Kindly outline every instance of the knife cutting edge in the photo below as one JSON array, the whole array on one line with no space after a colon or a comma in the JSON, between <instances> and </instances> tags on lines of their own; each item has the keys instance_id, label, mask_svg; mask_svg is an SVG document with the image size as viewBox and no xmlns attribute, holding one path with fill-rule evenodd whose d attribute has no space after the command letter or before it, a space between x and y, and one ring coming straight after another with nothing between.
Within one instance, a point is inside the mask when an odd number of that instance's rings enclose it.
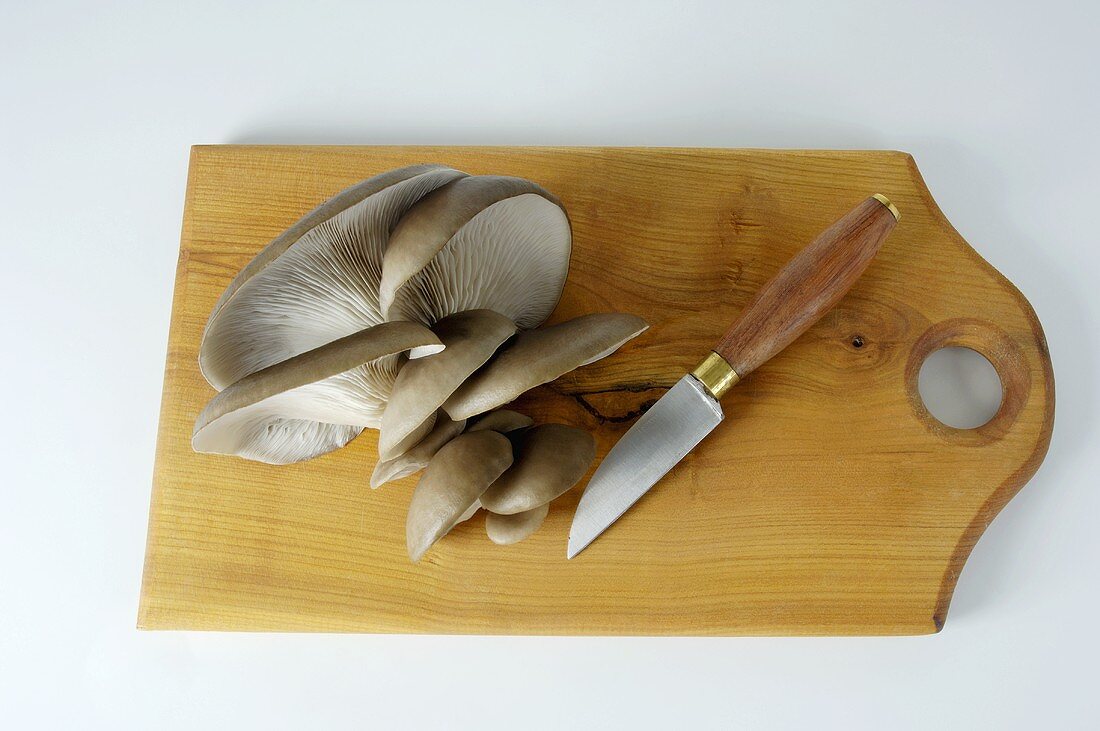
<instances>
[{"instance_id":1,"label":"knife cutting edge","mask_svg":"<svg viewBox=\"0 0 1100 731\"><path fill-rule=\"evenodd\" d=\"M685 375L641 417L612 448L594 474L580 500L570 530L566 557L571 559L587 547L696 446L724 419L719 401L730 388L801 335L835 305L862 274L900 218L899 210L884 196L877 193L856 206L800 251L754 296L715 347L691 373Z\"/></svg>"}]
</instances>

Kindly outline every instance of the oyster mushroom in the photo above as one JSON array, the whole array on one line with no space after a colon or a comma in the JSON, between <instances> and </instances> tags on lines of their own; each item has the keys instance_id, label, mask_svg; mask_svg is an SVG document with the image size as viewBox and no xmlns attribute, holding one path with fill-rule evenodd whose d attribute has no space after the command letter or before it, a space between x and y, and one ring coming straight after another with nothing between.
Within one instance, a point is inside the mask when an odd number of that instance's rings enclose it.
<instances>
[{"instance_id":1,"label":"oyster mushroom","mask_svg":"<svg viewBox=\"0 0 1100 731\"><path fill-rule=\"evenodd\" d=\"M407 452L425 438L433 430L438 414L434 411L424 419L395 444L394 443L386 453L382 453L381 445L379 445L379 458L384 460L397 457ZM394 381L394 386L400 377L400 373L407 367L407 363L402 365ZM391 387L390 398L392 398L393 389ZM385 407L388 408L389 398ZM381 419L378 427L381 429ZM384 419L385 410L381 417Z\"/></svg>"},{"instance_id":2,"label":"oyster mushroom","mask_svg":"<svg viewBox=\"0 0 1100 731\"><path fill-rule=\"evenodd\" d=\"M490 512L486 515L485 526L488 537L495 543L499 545L510 545L523 540L538 531L549 512L549 502L529 511L508 515L503 515Z\"/></svg>"},{"instance_id":3,"label":"oyster mushroom","mask_svg":"<svg viewBox=\"0 0 1100 731\"><path fill-rule=\"evenodd\" d=\"M384 255L379 292L380 309L387 320L408 319L430 325L451 314L472 309L491 309L506 316L522 329L535 328L548 317L558 302L567 276L571 247L570 222L558 199L532 181L503 176L474 176L458 179L428 195L403 216L391 236Z\"/></svg>"},{"instance_id":4,"label":"oyster mushroom","mask_svg":"<svg viewBox=\"0 0 1100 731\"><path fill-rule=\"evenodd\" d=\"M216 395L197 418L191 444L196 451L235 455L272 464L285 464L305 460L341 447L367 427L377 425L404 352L417 348L436 352L443 347L433 333L416 323L385 323L327 344L244 377Z\"/></svg>"},{"instance_id":5,"label":"oyster mushroom","mask_svg":"<svg viewBox=\"0 0 1100 731\"><path fill-rule=\"evenodd\" d=\"M534 422L530 417L508 409L499 409L478 417L465 431L472 432L483 430L491 430L501 433L507 433L531 427Z\"/></svg>"},{"instance_id":6,"label":"oyster mushroom","mask_svg":"<svg viewBox=\"0 0 1100 731\"><path fill-rule=\"evenodd\" d=\"M423 430L423 425L461 384L490 358L500 345L516 332L516 327L508 318L489 310L470 310L446 317L433 326L432 330L446 347L440 354L407 363L398 374L382 419L378 446L380 457L385 460L395 458L408 448L402 444L419 429Z\"/></svg>"},{"instance_id":7,"label":"oyster mushroom","mask_svg":"<svg viewBox=\"0 0 1100 731\"><path fill-rule=\"evenodd\" d=\"M199 365L208 382L219 390L251 373L385 321L378 308L377 294L383 255L391 231L404 212L430 192L466 174L440 166L417 166L384 173L336 195L279 236L237 275L220 298L206 325L200 348Z\"/></svg>"},{"instance_id":8,"label":"oyster mushroom","mask_svg":"<svg viewBox=\"0 0 1100 731\"><path fill-rule=\"evenodd\" d=\"M476 503L482 494L512 463L512 451L509 439L495 432L482 431L460 435L445 445L435 454L413 492L407 516L406 531L408 553L413 562L418 561L431 546L454 527Z\"/></svg>"},{"instance_id":9,"label":"oyster mushroom","mask_svg":"<svg viewBox=\"0 0 1100 731\"><path fill-rule=\"evenodd\" d=\"M605 357L649 327L641 317L622 313L588 314L559 324L521 333L488 364L463 383L447 400L443 406L452 419L469 418L510 402L529 389L551 381L574 369Z\"/></svg>"},{"instance_id":10,"label":"oyster mushroom","mask_svg":"<svg viewBox=\"0 0 1100 731\"><path fill-rule=\"evenodd\" d=\"M373 490L386 483L413 474L426 467L432 457L441 447L462 432L466 424L465 420L452 421L441 409L436 416L434 427L429 434L407 451L394 458L379 461L376 465L371 477L370 484Z\"/></svg>"},{"instance_id":11,"label":"oyster mushroom","mask_svg":"<svg viewBox=\"0 0 1100 731\"><path fill-rule=\"evenodd\" d=\"M595 440L587 431L560 424L545 424L530 429L520 437L513 465L496 480L480 498L481 505L492 513L511 515L532 510L551 501L570 489L584 476L595 457Z\"/></svg>"},{"instance_id":12,"label":"oyster mushroom","mask_svg":"<svg viewBox=\"0 0 1100 731\"><path fill-rule=\"evenodd\" d=\"M472 518L482 506L481 505L479 500L475 500L465 512L456 520L455 525L466 521Z\"/></svg>"}]
</instances>

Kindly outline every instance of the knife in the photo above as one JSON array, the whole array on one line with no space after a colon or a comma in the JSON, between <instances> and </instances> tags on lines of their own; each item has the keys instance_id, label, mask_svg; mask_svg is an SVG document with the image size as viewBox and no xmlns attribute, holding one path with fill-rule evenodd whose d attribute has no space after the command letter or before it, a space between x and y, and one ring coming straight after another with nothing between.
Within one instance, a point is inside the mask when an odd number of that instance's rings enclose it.
<instances>
[{"instance_id":1,"label":"knife","mask_svg":"<svg viewBox=\"0 0 1100 731\"><path fill-rule=\"evenodd\" d=\"M837 303L861 275L901 216L896 207L884 196L876 193L855 207L806 246L758 291L708 356L690 373L685 375L642 416L613 447L597 469L580 499L570 531L566 558L571 559L587 547L696 446L721 422L724 416L719 401L730 388L801 335Z\"/></svg>"}]
</instances>

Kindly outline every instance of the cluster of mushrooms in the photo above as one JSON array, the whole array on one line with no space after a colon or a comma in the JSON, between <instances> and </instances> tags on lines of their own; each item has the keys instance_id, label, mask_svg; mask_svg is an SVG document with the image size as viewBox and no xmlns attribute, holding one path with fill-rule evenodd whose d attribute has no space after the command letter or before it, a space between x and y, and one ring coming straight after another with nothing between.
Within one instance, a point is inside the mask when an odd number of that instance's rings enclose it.
<instances>
[{"instance_id":1,"label":"cluster of mushrooms","mask_svg":"<svg viewBox=\"0 0 1100 731\"><path fill-rule=\"evenodd\" d=\"M570 222L558 199L533 182L513 177L473 176L443 166L421 165L392 170L364 181L327 200L272 241L231 282L214 307L203 333L199 361L203 375L218 392L197 418L192 439L193 449L276 464L304 461L342 447L367 428L379 429L379 460L369 481L373 488L425 469L410 501L406 526L408 554L416 562L441 537L480 508L487 509L486 532L495 543L512 544L536 532L547 514L549 502L576 485L595 457L595 439L583 430L560 424L533 425L532 419L502 407L526 391L608 355L648 328L642 318L622 313L593 314L541 328L559 300L568 272L571 244Z\"/></svg>"}]
</instances>

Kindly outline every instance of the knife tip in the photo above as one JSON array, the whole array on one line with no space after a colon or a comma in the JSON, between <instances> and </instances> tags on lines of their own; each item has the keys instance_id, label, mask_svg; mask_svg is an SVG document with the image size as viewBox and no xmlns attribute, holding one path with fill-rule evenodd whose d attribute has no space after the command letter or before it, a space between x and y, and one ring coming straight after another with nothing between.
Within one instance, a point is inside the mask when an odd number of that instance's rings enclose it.
<instances>
[{"instance_id":1,"label":"knife tip","mask_svg":"<svg viewBox=\"0 0 1100 731\"><path fill-rule=\"evenodd\" d=\"M567 547L567 560L572 559L585 549L589 545L590 545L593 539L585 541L578 540L572 535L570 535Z\"/></svg>"}]
</instances>

